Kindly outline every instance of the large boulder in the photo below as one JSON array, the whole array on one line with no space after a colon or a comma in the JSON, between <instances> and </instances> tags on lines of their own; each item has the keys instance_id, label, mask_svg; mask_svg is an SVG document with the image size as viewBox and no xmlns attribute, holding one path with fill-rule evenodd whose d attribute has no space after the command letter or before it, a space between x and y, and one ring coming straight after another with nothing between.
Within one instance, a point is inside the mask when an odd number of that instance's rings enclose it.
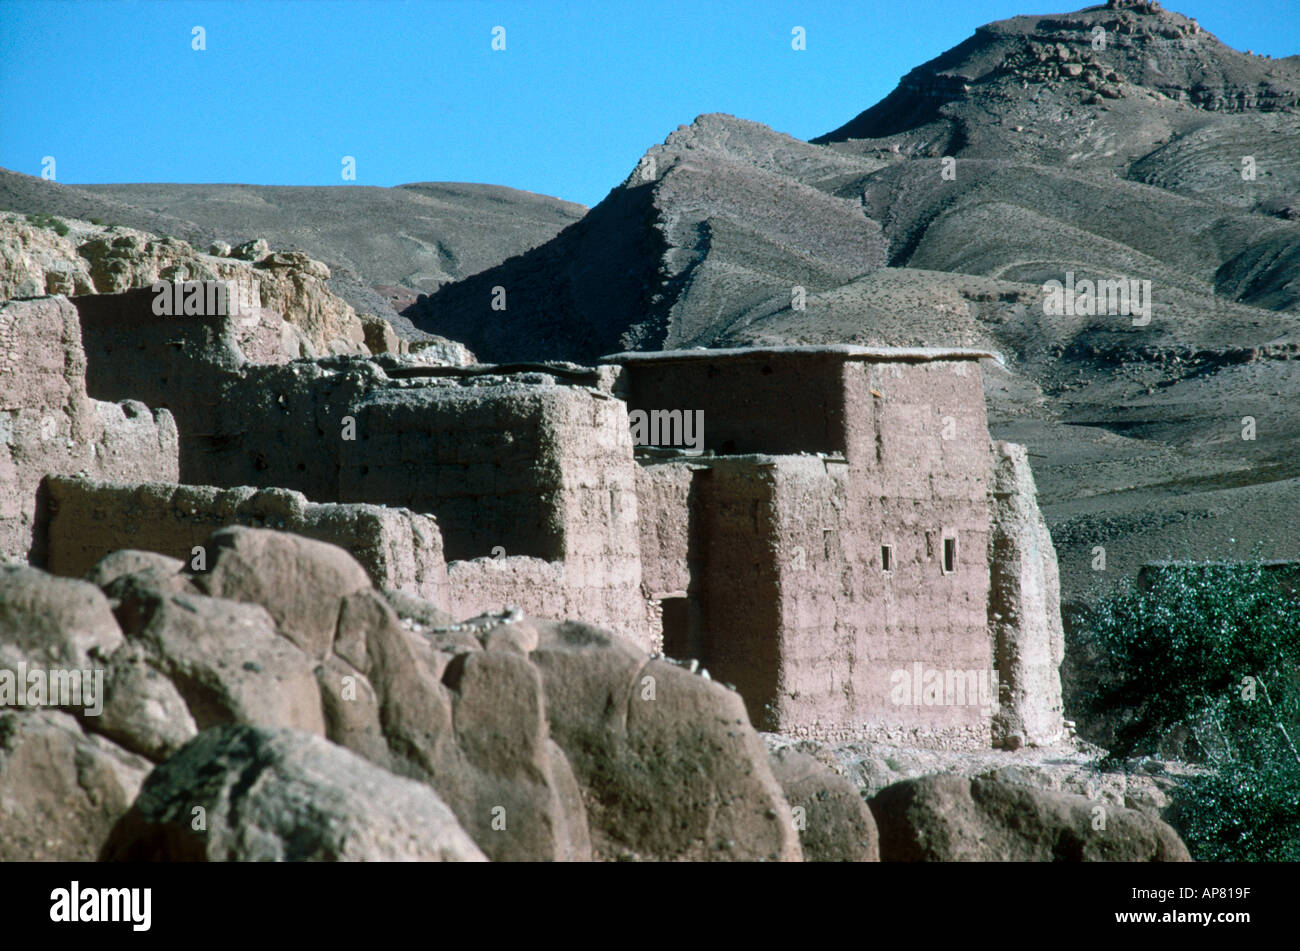
<instances>
[{"instance_id":1,"label":"large boulder","mask_svg":"<svg viewBox=\"0 0 1300 951\"><path fill-rule=\"evenodd\" d=\"M1113 861L1118 862L1191 861L1188 851L1174 830L1162 822L1134 810L1106 805L1072 794L1048 792L988 779L973 779L952 775L932 775L897 783L879 792L869 803L880 833L880 854L882 861Z\"/></svg>"},{"instance_id":2,"label":"large boulder","mask_svg":"<svg viewBox=\"0 0 1300 951\"><path fill-rule=\"evenodd\" d=\"M0 668L13 668L22 660L32 667L86 669L98 666L97 659L105 658L125 642L105 595L94 585L84 581L54 577L38 569L24 566L0 566Z\"/></svg>"},{"instance_id":3,"label":"large boulder","mask_svg":"<svg viewBox=\"0 0 1300 951\"><path fill-rule=\"evenodd\" d=\"M323 735L325 730L320 693L311 659L278 633L268 612L259 605L159 590L144 582L138 585L114 587L122 595L117 614L130 639L144 648L150 665L167 676L177 688L200 730L219 724L238 723L299 729Z\"/></svg>"},{"instance_id":4,"label":"large boulder","mask_svg":"<svg viewBox=\"0 0 1300 951\"><path fill-rule=\"evenodd\" d=\"M877 827L871 812L858 789L808 754L786 747L771 752L770 759L772 769L790 805L793 825L798 830L804 861L847 862L871 862L880 860Z\"/></svg>"},{"instance_id":5,"label":"large boulder","mask_svg":"<svg viewBox=\"0 0 1300 951\"><path fill-rule=\"evenodd\" d=\"M379 699L369 679L346 661L336 656L332 656L315 668L315 672L320 689L327 736L330 740L362 756L374 764L389 769L393 768L393 762L380 719Z\"/></svg>"},{"instance_id":6,"label":"large boulder","mask_svg":"<svg viewBox=\"0 0 1300 951\"><path fill-rule=\"evenodd\" d=\"M321 738L296 731L229 725L204 732L150 775L132 809L116 824L103 849L102 859L115 861L483 861L484 857L444 803L427 785L400 778Z\"/></svg>"},{"instance_id":7,"label":"large boulder","mask_svg":"<svg viewBox=\"0 0 1300 951\"><path fill-rule=\"evenodd\" d=\"M476 803L470 811L477 842L509 838L511 852L564 860L590 860L591 853L586 814L580 797L569 794L577 786L566 757L551 741L540 673L525 657L508 650L487 649L457 654L442 676L452 696L451 712L459 767L447 779L432 778L437 788L462 787L455 794L458 801Z\"/></svg>"},{"instance_id":8,"label":"large boulder","mask_svg":"<svg viewBox=\"0 0 1300 951\"><path fill-rule=\"evenodd\" d=\"M268 611L280 633L316 660L324 660L330 651L344 597L372 588L368 574L352 556L337 546L292 534L265 529L231 527L214 532L207 542L208 569L195 575L195 584L209 596L260 605Z\"/></svg>"},{"instance_id":9,"label":"large boulder","mask_svg":"<svg viewBox=\"0 0 1300 951\"><path fill-rule=\"evenodd\" d=\"M106 588L119 578L126 576L147 573L152 579L160 582L182 572L186 564L180 560L157 552L129 549L120 549L105 556L87 571L85 579L102 589Z\"/></svg>"},{"instance_id":10,"label":"large boulder","mask_svg":"<svg viewBox=\"0 0 1300 951\"><path fill-rule=\"evenodd\" d=\"M91 861L118 818L131 806L152 764L140 757L127 753L101 737L85 735L72 716L55 710L13 711L0 708L0 861Z\"/></svg>"},{"instance_id":11,"label":"large boulder","mask_svg":"<svg viewBox=\"0 0 1300 951\"><path fill-rule=\"evenodd\" d=\"M103 710L98 715L82 717L86 731L97 733L155 762L161 762L173 754L197 734L198 728L185 700L173 682L150 663L148 653L140 644L130 643L118 649L108 660L105 670Z\"/></svg>"},{"instance_id":12,"label":"large boulder","mask_svg":"<svg viewBox=\"0 0 1300 951\"><path fill-rule=\"evenodd\" d=\"M591 857L586 816L565 754L549 740L549 727L540 674L525 657L506 651L488 650L471 634L443 641L436 650L426 635L406 628L381 594L368 592L348 598L341 616L336 651L361 660L379 698L380 718L396 770L429 782L449 804L469 833L492 860L585 860Z\"/></svg>"},{"instance_id":13,"label":"large boulder","mask_svg":"<svg viewBox=\"0 0 1300 951\"><path fill-rule=\"evenodd\" d=\"M652 658L616 636L582 623L532 622L540 641L528 658L542 673L552 737L567 754L584 795L596 858L608 860L800 860L801 852L788 805L770 767L762 740L751 726L742 700L735 692L672 663Z\"/></svg>"}]
</instances>

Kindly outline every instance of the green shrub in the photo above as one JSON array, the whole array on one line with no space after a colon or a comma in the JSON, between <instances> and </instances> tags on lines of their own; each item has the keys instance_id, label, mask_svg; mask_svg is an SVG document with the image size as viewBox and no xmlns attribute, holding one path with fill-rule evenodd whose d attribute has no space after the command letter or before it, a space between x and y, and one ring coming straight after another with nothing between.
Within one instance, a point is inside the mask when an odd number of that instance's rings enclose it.
<instances>
[{"instance_id":1,"label":"green shrub","mask_svg":"<svg viewBox=\"0 0 1300 951\"><path fill-rule=\"evenodd\" d=\"M1110 752L1111 761L1176 747L1185 760L1208 767L1205 774L1183 783L1168 816L1199 860L1300 860L1300 755L1293 740L1300 735L1300 603L1258 564L1171 565L1154 573L1145 589L1126 585L1101 601L1091 612L1075 646L1104 662L1108 675L1090 682L1080 696L1082 717L1122 714Z\"/></svg>"},{"instance_id":2,"label":"green shrub","mask_svg":"<svg viewBox=\"0 0 1300 951\"><path fill-rule=\"evenodd\" d=\"M1300 861L1300 771L1293 760L1284 757L1262 766L1234 761L1225 762L1212 771L1184 781L1166 818L1176 827L1197 861Z\"/></svg>"},{"instance_id":3,"label":"green shrub","mask_svg":"<svg viewBox=\"0 0 1300 951\"><path fill-rule=\"evenodd\" d=\"M37 227L53 230L61 236L66 236L70 230L69 226L62 220L47 214L26 214L26 220Z\"/></svg>"}]
</instances>

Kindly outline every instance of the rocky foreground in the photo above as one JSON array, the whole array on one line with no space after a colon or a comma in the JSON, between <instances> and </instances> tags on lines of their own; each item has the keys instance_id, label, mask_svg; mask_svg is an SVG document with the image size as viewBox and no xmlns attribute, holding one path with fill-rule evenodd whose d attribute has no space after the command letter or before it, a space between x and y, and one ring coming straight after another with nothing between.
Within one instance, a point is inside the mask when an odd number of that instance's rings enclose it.
<instances>
[{"instance_id":1,"label":"rocky foreground","mask_svg":"<svg viewBox=\"0 0 1300 951\"><path fill-rule=\"evenodd\" d=\"M740 695L690 666L646 654L620 638L580 622L535 620L513 609L457 623L433 604L373 586L362 566L341 548L268 529L226 528L211 535L203 572L152 552L118 551L103 559L78 581L24 566L0 567L0 669L105 671L101 695L74 706L6 706L0 714L0 860L718 860L761 861L992 860L1188 860L1188 852L1171 828L1147 812L1067 792L1040 790L1016 777L924 776L892 784L871 795L821 758L752 729Z\"/></svg>"}]
</instances>

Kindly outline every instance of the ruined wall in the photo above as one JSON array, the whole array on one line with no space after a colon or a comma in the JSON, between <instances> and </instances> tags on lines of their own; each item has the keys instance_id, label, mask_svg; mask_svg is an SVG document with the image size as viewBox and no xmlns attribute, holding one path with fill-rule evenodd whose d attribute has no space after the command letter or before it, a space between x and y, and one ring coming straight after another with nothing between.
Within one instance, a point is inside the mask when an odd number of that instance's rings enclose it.
<instances>
[{"instance_id":1,"label":"ruined wall","mask_svg":"<svg viewBox=\"0 0 1300 951\"><path fill-rule=\"evenodd\" d=\"M575 615L581 617L596 617L650 649L662 641L655 614L647 615L642 585L636 469L625 403L597 390L571 387L549 395L550 408L543 418L542 433L548 448L542 459L555 455L560 477L552 496L562 533L561 555L569 581L604 609L597 615Z\"/></svg>"},{"instance_id":2,"label":"ruined wall","mask_svg":"<svg viewBox=\"0 0 1300 951\"><path fill-rule=\"evenodd\" d=\"M311 361L297 361L281 366L248 366L238 375L221 380L213 397L213 426L183 436L182 476L185 480L226 487L244 486L283 487L304 493L312 502L340 502L339 471L341 454L348 434L366 446L365 432L355 425L354 405L367 391L388 382L382 371L370 361L340 357ZM405 506L409 496L345 500ZM353 417L351 433L345 419Z\"/></svg>"},{"instance_id":3,"label":"ruined wall","mask_svg":"<svg viewBox=\"0 0 1300 951\"><path fill-rule=\"evenodd\" d=\"M203 473L216 485L286 486L314 500L398 506L435 518L455 581L446 608L463 617L513 604L536 616L581 617L649 645L659 643L659 623L642 592L635 466L624 404L597 387L569 383L562 372L485 373L480 370L391 366L392 378L377 361L340 358L249 368L220 384L212 433L199 434L195 452Z\"/></svg>"},{"instance_id":4,"label":"ruined wall","mask_svg":"<svg viewBox=\"0 0 1300 951\"><path fill-rule=\"evenodd\" d=\"M455 613L467 615L513 603L538 616L579 617L622 634L652 650L661 643L658 615L643 593L636 468L624 404L597 390L585 387L511 384L430 389L427 409L409 416L410 403L372 400L363 405L358 418L399 440L435 426L437 454L420 467L430 491L424 502L437 516L449 549L463 556L450 564ZM365 491L366 482L359 478L355 489L345 481L343 492Z\"/></svg>"},{"instance_id":5,"label":"ruined wall","mask_svg":"<svg viewBox=\"0 0 1300 951\"><path fill-rule=\"evenodd\" d=\"M703 656L701 599L698 585L703 576L703 561L700 495L695 475L706 467L694 461L645 459L637 466L636 483L640 529L640 551L643 593L659 611L663 652L674 658L699 658Z\"/></svg>"},{"instance_id":6,"label":"ruined wall","mask_svg":"<svg viewBox=\"0 0 1300 951\"><path fill-rule=\"evenodd\" d=\"M152 311L154 292L149 288L75 298L87 360L87 391L98 399L139 399L172 412L180 433L180 479L197 484L287 484L239 479L239 467L230 465L243 437L267 423L269 407L260 404L255 395L268 389L282 391L264 380L275 380L278 369L302 348L301 332L276 312L253 305L240 309L254 289L239 284L228 298L228 313L211 316L155 316ZM297 441L310 431L301 418L289 429ZM275 416L283 416L284 407L277 404ZM282 445L288 432L278 433Z\"/></svg>"},{"instance_id":7,"label":"ruined wall","mask_svg":"<svg viewBox=\"0 0 1300 951\"><path fill-rule=\"evenodd\" d=\"M653 461L640 464L636 472L636 485L640 517L640 543L643 580L648 591L655 596L684 595L691 582L691 526L697 507L693 501L693 472L701 468L698 464Z\"/></svg>"},{"instance_id":8,"label":"ruined wall","mask_svg":"<svg viewBox=\"0 0 1300 951\"><path fill-rule=\"evenodd\" d=\"M994 743L1013 749L1026 745L1049 745L1062 737L1064 731L1062 691L1059 669L1064 657L1064 636L1060 609L1057 559L1048 528L1036 502L1036 490L1025 447L1004 442L993 443L993 528L990 538L991 590L988 611L988 625L997 658L1003 693L1001 707L993 722Z\"/></svg>"},{"instance_id":9,"label":"ruined wall","mask_svg":"<svg viewBox=\"0 0 1300 951\"><path fill-rule=\"evenodd\" d=\"M38 488L46 474L82 472L100 478L177 479L178 435L172 416L164 409L151 410L136 400L108 404L86 396L86 364L76 310L64 296L0 302L0 555L44 564L44 534L38 528L45 515L45 498Z\"/></svg>"},{"instance_id":10,"label":"ruined wall","mask_svg":"<svg viewBox=\"0 0 1300 951\"><path fill-rule=\"evenodd\" d=\"M98 387L117 387L161 401L172 396L177 388L170 385L173 377L179 382L203 365L236 370L246 363L281 364L299 356L302 346L301 332L276 312L256 304L256 284L249 279L228 282L223 307L211 314L162 316L153 312L158 295L151 286L112 294L85 295L72 299L79 313L89 368L87 385L93 390ZM174 304L177 293L184 299L190 288L216 286L189 282L161 282L161 296ZM205 308L210 295L203 293Z\"/></svg>"},{"instance_id":11,"label":"ruined wall","mask_svg":"<svg viewBox=\"0 0 1300 951\"><path fill-rule=\"evenodd\" d=\"M461 559L492 555L500 547L508 554L554 559L564 557L564 522L560 511L568 468L582 448L557 439L548 422L552 414L562 413L569 401L591 402L590 395L570 387L508 383L462 386L458 380L440 380L404 388L376 388L359 399L352 408L357 424L357 440L341 443L339 497L344 500L381 501L435 514L443 529L448 558ZM595 432L575 433L569 442L593 441Z\"/></svg>"},{"instance_id":12,"label":"ruined wall","mask_svg":"<svg viewBox=\"0 0 1300 951\"><path fill-rule=\"evenodd\" d=\"M106 554L124 548L154 551L190 562L193 547L203 545L215 529L231 525L274 528L335 544L348 550L361 563L377 586L401 590L442 605L448 601L447 575L438 527L433 520L399 508L352 504L314 504L299 493L283 489L221 488L154 482L108 482L78 478L58 477L47 480L50 502L48 571L78 578Z\"/></svg>"},{"instance_id":13,"label":"ruined wall","mask_svg":"<svg viewBox=\"0 0 1300 951\"><path fill-rule=\"evenodd\" d=\"M342 357L247 369L219 385L212 431L196 434L195 455L213 485L288 486L314 500L396 505L437 516L450 560L505 554L555 559L615 560L640 557L636 546L635 473L624 405L595 389L558 383L548 375L437 375L390 378L377 362Z\"/></svg>"},{"instance_id":14,"label":"ruined wall","mask_svg":"<svg viewBox=\"0 0 1300 951\"><path fill-rule=\"evenodd\" d=\"M151 291L82 298L82 321L92 339L92 378L103 393L142 392L174 406L182 424L180 480L225 489L243 487L292 489L313 502L398 506L436 518L448 561L466 561L455 599L434 598L456 611L498 610L507 600L536 615L581 616L649 644L659 644L658 614L642 595L634 464L625 406L607 392L618 372L560 365L488 372L482 367L440 367L437 351L372 359L345 356L292 361L272 336L257 337L249 316L152 318ZM516 595L504 586L496 562L477 569L472 560L491 555L508 556L521 574ZM251 363L250 348L264 359Z\"/></svg>"}]
</instances>

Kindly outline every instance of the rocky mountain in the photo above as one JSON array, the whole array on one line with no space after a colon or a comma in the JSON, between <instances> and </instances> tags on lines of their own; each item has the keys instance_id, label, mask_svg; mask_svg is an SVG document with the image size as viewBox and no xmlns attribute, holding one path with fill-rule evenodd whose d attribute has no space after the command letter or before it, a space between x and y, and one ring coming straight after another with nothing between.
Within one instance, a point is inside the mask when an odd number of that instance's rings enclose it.
<instances>
[{"instance_id":1,"label":"rocky mountain","mask_svg":"<svg viewBox=\"0 0 1300 951\"><path fill-rule=\"evenodd\" d=\"M1289 127L1267 119L1300 108L1300 56L1277 60L1231 49L1191 19L1146 0L1117 0L1069 14L1016 17L982 26L968 40L908 73L887 98L814 142L839 143L899 136L903 154L947 155L1109 169L1125 174L1130 164L1194 130L1218 129L1224 145L1236 139L1253 142L1254 134ZM1273 182L1274 190L1296 187L1295 169ZM1240 189L1236 194L1253 202L1259 198L1259 190Z\"/></svg>"},{"instance_id":2,"label":"rocky mountain","mask_svg":"<svg viewBox=\"0 0 1300 951\"><path fill-rule=\"evenodd\" d=\"M550 241L472 277L443 286L405 311L418 327L464 341L484 359L591 358L617 350L797 343L979 346L1002 355L984 374L995 436L1029 444L1070 599L1156 558L1292 556L1300 541L1283 514L1299 503L1300 278L1300 57L1272 59L1230 49L1199 24L1156 3L1115 0L1076 13L1017 17L981 27L965 42L911 71L885 100L809 143L732 116L706 115L672 133L589 213ZM1056 308L1044 286L1088 288L1099 279L1139 290L1132 300Z\"/></svg>"}]
</instances>

